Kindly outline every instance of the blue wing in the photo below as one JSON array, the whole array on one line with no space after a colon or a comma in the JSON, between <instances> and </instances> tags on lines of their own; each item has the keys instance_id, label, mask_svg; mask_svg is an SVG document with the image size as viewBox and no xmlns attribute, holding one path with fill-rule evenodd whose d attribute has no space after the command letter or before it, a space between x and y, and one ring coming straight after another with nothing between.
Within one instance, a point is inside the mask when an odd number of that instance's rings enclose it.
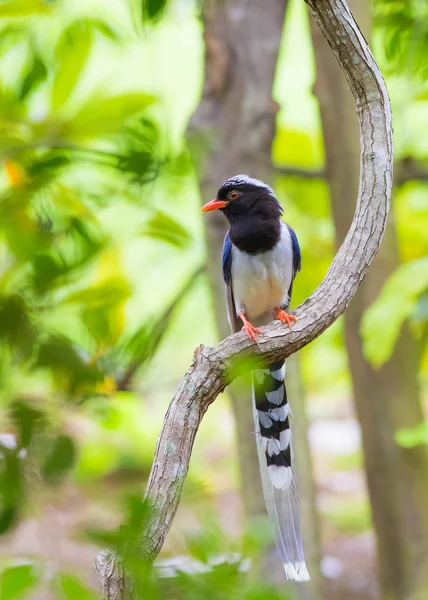
<instances>
[{"instance_id":1,"label":"blue wing","mask_svg":"<svg viewBox=\"0 0 428 600\"><path fill-rule=\"evenodd\" d=\"M295 231L287 224L286 224L289 231L292 243L293 255L293 279L301 269L301 253L299 243Z\"/></svg>"},{"instance_id":2,"label":"blue wing","mask_svg":"<svg viewBox=\"0 0 428 600\"><path fill-rule=\"evenodd\" d=\"M232 243L230 239L229 232L227 232L224 239L222 258L222 266L223 276L225 283L225 291L227 314L232 333L238 331L241 327L240 322L237 316L233 295L232 284Z\"/></svg>"},{"instance_id":3,"label":"blue wing","mask_svg":"<svg viewBox=\"0 0 428 600\"><path fill-rule=\"evenodd\" d=\"M222 255L222 263L223 277L226 284L231 284L232 251L232 241L231 243L229 232L227 232L225 236L224 241Z\"/></svg>"}]
</instances>

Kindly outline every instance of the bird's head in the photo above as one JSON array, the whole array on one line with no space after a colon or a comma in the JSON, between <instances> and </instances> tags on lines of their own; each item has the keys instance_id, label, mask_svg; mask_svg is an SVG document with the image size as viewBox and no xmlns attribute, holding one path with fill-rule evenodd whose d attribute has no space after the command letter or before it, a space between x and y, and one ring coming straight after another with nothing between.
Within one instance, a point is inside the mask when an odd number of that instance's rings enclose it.
<instances>
[{"instance_id":1,"label":"bird's head","mask_svg":"<svg viewBox=\"0 0 428 600\"><path fill-rule=\"evenodd\" d=\"M259 216L265 219L279 219L283 211L281 206L278 201L272 188L260 180L242 174L230 178L221 186L217 193L216 198L206 204L202 208L203 212L215 210L221 210L231 223L246 216Z\"/></svg>"}]
</instances>

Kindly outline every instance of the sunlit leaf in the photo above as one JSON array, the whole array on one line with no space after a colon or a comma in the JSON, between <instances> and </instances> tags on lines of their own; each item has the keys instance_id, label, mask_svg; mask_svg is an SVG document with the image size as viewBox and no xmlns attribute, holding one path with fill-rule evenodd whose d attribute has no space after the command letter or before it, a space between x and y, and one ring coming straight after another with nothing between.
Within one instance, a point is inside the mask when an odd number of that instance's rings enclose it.
<instances>
[{"instance_id":1,"label":"sunlit leaf","mask_svg":"<svg viewBox=\"0 0 428 600\"><path fill-rule=\"evenodd\" d=\"M287 600L285 596L273 587L268 586L261 584L257 583L251 587L251 589L247 590L244 597L244 600L267 600L265 599L274 600Z\"/></svg>"},{"instance_id":2,"label":"sunlit leaf","mask_svg":"<svg viewBox=\"0 0 428 600\"><path fill-rule=\"evenodd\" d=\"M121 35L119 30L113 27L112 23L110 23L99 18L91 18L86 20L92 27L102 33L105 37L110 39L114 41L117 41L121 39Z\"/></svg>"},{"instance_id":3,"label":"sunlit leaf","mask_svg":"<svg viewBox=\"0 0 428 600\"><path fill-rule=\"evenodd\" d=\"M62 434L57 436L51 445L49 454L45 462L42 467L42 473L46 481L50 483L55 483L65 475L74 465L76 457L76 451L73 439L66 435Z\"/></svg>"},{"instance_id":4,"label":"sunlit leaf","mask_svg":"<svg viewBox=\"0 0 428 600\"><path fill-rule=\"evenodd\" d=\"M106 240L100 237L100 232L95 223L85 222L79 218L71 217L68 222L68 226L63 233L67 235L62 237L61 243L47 251L40 251L34 258L32 262L32 282L36 291L41 294L65 284L69 283L79 277L81 270L87 266L99 253L105 246ZM66 206L68 202L63 199Z\"/></svg>"},{"instance_id":5,"label":"sunlit leaf","mask_svg":"<svg viewBox=\"0 0 428 600\"><path fill-rule=\"evenodd\" d=\"M70 159L66 156L55 151L49 151L40 156L35 156L30 163L26 164L26 171L27 175L30 180L37 178L48 173L51 179L52 175L57 176L59 171L70 164Z\"/></svg>"},{"instance_id":6,"label":"sunlit leaf","mask_svg":"<svg viewBox=\"0 0 428 600\"><path fill-rule=\"evenodd\" d=\"M51 9L52 3L46 0L3 0L0 4L0 17L22 17L37 14L41 14L49 12Z\"/></svg>"},{"instance_id":7,"label":"sunlit leaf","mask_svg":"<svg viewBox=\"0 0 428 600\"><path fill-rule=\"evenodd\" d=\"M85 304L86 307L98 308L104 306L113 306L129 297L130 291L128 282L123 277L116 277L93 286L67 296L66 303L80 303Z\"/></svg>"},{"instance_id":8,"label":"sunlit leaf","mask_svg":"<svg viewBox=\"0 0 428 600\"><path fill-rule=\"evenodd\" d=\"M428 443L428 423L423 422L418 425L418 426L412 429L402 429L397 431L395 435L395 439L398 444L403 447L408 448L412 448L422 444L427 445Z\"/></svg>"},{"instance_id":9,"label":"sunlit leaf","mask_svg":"<svg viewBox=\"0 0 428 600\"><path fill-rule=\"evenodd\" d=\"M40 579L40 570L34 564L26 564L22 565L12 566L3 570L0 576L0 600L20 600L28 597L29 592L33 589Z\"/></svg>"},{"instance_id":10,"label":"sunlit leaf","mask_svg":"<svg viewBox=\"0 0 428 600\"><path fill-rule=\"evenodd\" d=\"M27 38L28 33L28 29L23 24L16 22L7 26L2 27L1 31L0 40L0 48L3 50L8 50L12 46L21 40Z\"/></svg>"},{"instance_id":11,"label":"sunlit leaf","mask_svg":"<svg viewBox=\"0 0 428 600\"><path fill-rule=\"evenodd\" d=\"M83 139L116 133L121 129L126 119L141 112L154 102L154 97L147 94L136 92L131 92L111 97L107 97L100 91L86 101L86 102L70 122L66 124L65 135L78 139Z\"/></svg>"},{"instance_id":12,"label":"sunlit leaf","mask_svg":"<svg viewBox=\"0 0 428 600\"><path fill-rule=\"evenodd\" d=\"M391 356L404 321L410 317L415 310L419 297L428 287L428 256L402 265L390 276L377 299L366 311L362 320L361 331L363 342L364 353L368 360L376 367L382 366Z\"/></svg>"},{"instance_id":13,"label":"sunlit leaf","mask_svg":"<svg viewBox=\"0 0 428 600\"><path fill-rule=\"evenodd\" d=\"M92 32L90 27L84 22L80 21L76 21L69 26L62 34L58 43L56 51L57 59L57 68L52 87L52 93L51 104L54 111L58 110L68 99L74 88L86 64L91 49L92 37Z\"/></svg>"},{"instance_id":14,"label":"sunlit leaf","mask_svg":"<svg viewBox=\"0 0 428 600\"><path fill-rule=\"evenodd\" d=\"M140 326L128 339L122 340L121 348L121 352L124 356L124 360L128 363L128 367L126 371L118 385L119 389L125 389L129 382L128 380L134 375L137 370L147 366L161 343L168 328L173 313L180 303L192 289L203 269L200 266L186 281L183 286L178 292L164 312L155 319L151 317Z\"/></svg>"},{"instance_id":15,"label":"sunlit leaf","mask_svg":"<svg viewBox=\"0 0 428 600\"><path fill-rule=\"evenodd\" d=\"M153 122L145 118L141 118L136 121L133 121L125 127L123 134L123 146L121 149L118 165L119 170L126 173L135 181L141 185L156 178L159 168L159 161L157 155L157 148L159 137L159 133L158 129Z\"/></svg>"},{"instance_id":16,"label":"sunlit leaf","mask_svg":"<svg viewBox=\"0 0 428 600\"><path fill-rule=\"evenodd\" d=\"M411 72L413 76L420 75L425 79L426 69L426 57L428 50L427 6L425 2L410 2L406 0L395 0L391 2L383 0L377 0L374 4L374 19L384 44L385 53L388 63L386 67L387 71L396 74L401 72L407 75Z\"/></svg>"},{"instance_id":17,"label":"sunlit leaf","mask_svg":"<svg viewBox=\"0 0 428 600\"><path fill-rule=\"evenodd\" d=\"M156 238L180 248L188 247L191 241L191 237L185 228L172 217L158 210L149 220L147 224L141 232L141 234Z\"/></svg>"},{"instance_id":18,"label":"sunlit leaf","mask_svg":"<svg viewBox=\"0 0 428 600\"><path fill-rule=\"evenodd\" d=\"M32 92L46 79L47 75L47 70L46 66L39 56L34 55L32 64L23 81L19 95L19 99L24 100Z\"/></svg>"},{"instance_id":19,"label":"sunlit leaf","mask_svg":"<svg viewBox=\"0 0 428 600\"><path fill-rule=\"evenodd\" d=\"M88 587L83 581L73 574L65 572L60 572L56 577L54 581L54 586L58 594L58 599L63 600L99 600L100 596Z\"/></svg>"},{"instance_id":20,"label":"sunlit leaf","mask_svg":"<svg viewBox=\"0 0 428 600\"><path fill-rule=\"evenodd\" d=\"M63 336L50 336L48 339L40 344L34 360L34 367L47 369L51 371L53 375L61 386L61 388L73 394L80 390L85 391L86 387L91 391L96 384L104 379L104 375L96 364L90 363L81 352L72 345L71 341Z\"/></svg>"}]
</instances>

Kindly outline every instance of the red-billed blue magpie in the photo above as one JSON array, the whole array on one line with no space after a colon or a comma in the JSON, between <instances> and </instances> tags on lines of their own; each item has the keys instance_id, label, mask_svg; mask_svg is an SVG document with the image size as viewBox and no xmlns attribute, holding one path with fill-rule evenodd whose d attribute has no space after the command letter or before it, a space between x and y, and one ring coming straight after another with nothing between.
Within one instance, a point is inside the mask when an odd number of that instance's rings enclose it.
<instances>
[{"instance_id":1,"label":"red-billed blue magpie","mask_svg":"<svg viewBox=\"0 0 428 600\"><path fill-rule=\"evenodd\" d=\"M225 284L227 313L232 332L237 332L242 327L250 339L257 342L257 334L262 334L258 328L278 319L289 326L296 318L286 312L289 308L294 279L301 266L301 254L296 234L290 226L281 221L283 210L272 188L261 181L245 175L237 175L227 180L218 191L217 197L202 208L203 212L220 209L231 224L224 241L222 263ZM253 403L257 442L263 488L268 513L275 532L277 547L282 560L287 578L305 582L309 577L304 558L300 529L299 509L294 469L289 417L290 412L284 380L285 374L285 361L279 361L263 369L253 370Z\"/></svg>"}]
</instances>

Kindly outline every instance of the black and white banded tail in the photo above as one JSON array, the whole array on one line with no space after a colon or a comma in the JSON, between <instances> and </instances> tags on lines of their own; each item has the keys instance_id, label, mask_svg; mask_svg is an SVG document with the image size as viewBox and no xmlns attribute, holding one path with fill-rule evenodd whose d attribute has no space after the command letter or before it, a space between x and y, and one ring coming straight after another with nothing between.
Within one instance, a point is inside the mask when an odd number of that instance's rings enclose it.
<instances>
[{"instance_id":1,"label":"black and white banded tail","mask_svg":"<svg viewBox=\"0 0 428 600\"><path fill-rule=\"evenodd\" d=\"M309 577L304 558L300 527L300 519L298 497L296 487L295 473L293 467L293 456L290 423L290 412L284 380L285 374L285 362L281 361L272 365L268 368L253 370L253 402L256 437L264 496L269 517L275 533L275 541L284 566L287 579L298 581L308 581Z\"/></svg>"}]
</instances>

